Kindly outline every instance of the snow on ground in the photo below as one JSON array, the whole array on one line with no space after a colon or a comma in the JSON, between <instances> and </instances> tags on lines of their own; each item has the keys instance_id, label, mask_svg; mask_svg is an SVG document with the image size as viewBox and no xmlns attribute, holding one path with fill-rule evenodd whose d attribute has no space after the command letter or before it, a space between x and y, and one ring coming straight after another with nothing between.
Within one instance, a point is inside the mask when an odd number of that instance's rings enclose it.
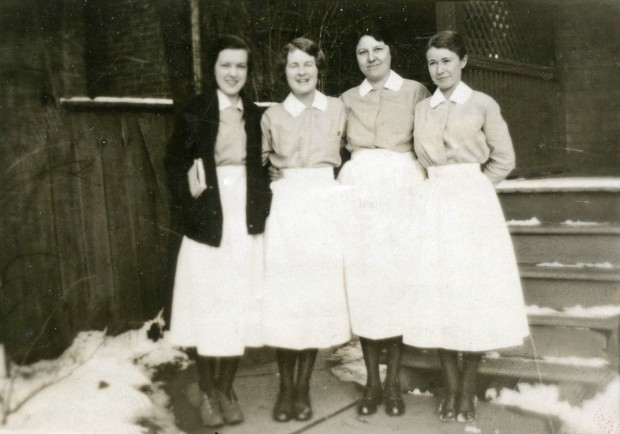
<instances>
[{"instance_id":1,"label":"snow on ground","mask_svg":"<svg viewBox=\"0 0 620 434\"><path fill-rule=\"evenodd\" d=\"M179 433L174 424L174 416L167 407L168 397L159 385L151 380L157 366L168 363L184 364L188 361L185 354L174 349L165 338L154 343L145 336L151 323L146 323L142 329L129 331L114 337L106 336L104 332L94 331L80 333L69 348L58 359L41 361L24 367L12 366L11 377L0 381L0 433L34 433L38 432L71 434L95 433L136 434L145 432L145 426L157 426L160 433ZM6 424L1 424L3 417Z\"/></svg>"},{"instance_id":2,"label":"snow on ground","mask_svg":"<svg viewBox=\"0 0 620 434\"><path fill-rule=\"evenodd\" d=\"M527 220L509 220L505 223L510 226L536 226L541 225L541 223L539 219L535 217L533 217Z\"/></svg>"},{"instance_id":3,"label":"snow on ground","mask_svg":"<svg viewBox=\"0 0 620 434\"><path fill-rule=\"evenodd\" d=\"M539 263L535 265L539 267L562 268L592 268L609 269L613 269L614 265L608 262L598 263L585 263L565 264L555 261L557 262L551 262Z\"/></svg>"},{"instance_id":4,"label":"snow on ground","mask_svg":"<svg viewBox=\"0 0 620 434\"><path fill-rule=\"evenodd\" d=\"M505 180L499 183L496 187L496 191L501 192L537 192L560 191L609 191L613 192L620 191L620 177L576 177L568 178L550 178Z\"/></svg>"},{"instance_id":5,"label":"snow on ground","mask_svg":"<svg viewBox=\"0 0 620 434\"><path fill-rule=\"evenodd\" d=\"M355 339L347 344L336 349L333 353L329 355L329 360L338 363L331 368L331 372L342 381L355 382L363 386L366 384L366 370L359 340ZM380 373L382 381L385 379L386 371L386 365L380 364Z\"/></svg>"},{"instance_id":6,"label":"snow on ground","mask_svg":"<svg viewBox=\"0 0 620 434\"><path fill-rule=\"evenodd\" d=\"M525 312L529 315L559 315L577 317L596 317L600 318L607 317L612 317L620 314L620 305L606 305L586 307L579 305L564 308L560 311L545 307L540 307L536 305L528 305Z\"/></svg>"},{"instance_id":7,"label":"snow on ground","mask_svg":"<svg viewBox=\"0 0 620 434\"><path fill-rule=\"evenodd\" d=\"M560 400L560 392L558 387L554 385L520 383L517 391L505 388L500 391L498 396L490 401L496 404L515 407L531 412L558 417L562 422L562 434L611 434L620 432L620 375L613 380L609 383L604 390L591 399L584 402L579 406L571 406L568 402ZM495 393L487 392L487 396L492 397Z\"/></svg>"}]
</instances>

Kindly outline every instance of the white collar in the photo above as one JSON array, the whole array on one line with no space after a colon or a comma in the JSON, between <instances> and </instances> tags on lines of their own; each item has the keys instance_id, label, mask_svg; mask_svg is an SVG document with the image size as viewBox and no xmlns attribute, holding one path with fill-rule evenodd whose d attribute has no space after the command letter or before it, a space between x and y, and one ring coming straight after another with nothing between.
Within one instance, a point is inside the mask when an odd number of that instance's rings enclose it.
<instances>
[{"instance_id":1,"label":"white collar","mask_svg":"<svg viewBox=\"0 0 620 434\"><path fill-rule=\"evenodd\" d=\"M282 104L284 109L293 117L298 117L307 107L298 99L290 92ZM315 94L311 107L315 108L324 112L328 109L328 100L326 96L319 91L315 89Z\"/></svg>"},{"instance_id":2,"label":"white collar","mask_svg":"<svg viewBox=\"0 0 620 434\"><path fill-rule=\"evenodd\" d=\"M449 100L454 102L458 104L463 104L471 95L474 91L467 85L461 81L456 86ZM446 99L442 92L437 88L430 100L430 105L433 109L446 100Z\"/></svg>"},{"instance_id":3,"label":"white collar","mask_svg":"<svg viewBox=\"0 0 620 434\"><path fill-rule=\"evenodd\" d=\"M217 94L218 100L219 110L222 111L230 107L233 107L233 105L228 97L219 89L217 89ZM241 99L240 96L237 102L236 107L238 110L243 111L243 104Z\"/></svg>"},{"instance_id":4,"label":"white collar","mask_svg":"<svg viewBox=\"0 0 620 434\"><path fill-rule=\"evenodd\" d=\"M400 90L403 83L404 79L391 69L389 75L383 87L391 90L396 91ZM362 83L359 88L359 95L364 98L372 89L373 91L373 87L366 78Z\"/></svg>"}]
</instances>

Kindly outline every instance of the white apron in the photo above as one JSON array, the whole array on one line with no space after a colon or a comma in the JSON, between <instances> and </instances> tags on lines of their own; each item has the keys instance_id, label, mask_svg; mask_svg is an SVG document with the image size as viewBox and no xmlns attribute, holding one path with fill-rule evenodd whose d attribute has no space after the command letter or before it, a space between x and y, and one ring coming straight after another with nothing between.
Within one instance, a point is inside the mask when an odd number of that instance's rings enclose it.
<instances>
[{"instance_id":1,"label":"white apron","mask_svg":"<svg viewBox=\"0 0 620 434\"><path fill-rule=\"evenodd\" d=\"M324 348L345 343L351 338L344 283L343 254L345 231L345 215L350 207L350 189L339 185L334 179L332 168L311 168L307 169L284 169L282 179L272 182L273 202L265 233L265 285L263 327L263 340L268 345L291 349Z\"/></svg>"},{"instance_id":2,"label":"white apron","mask_svg":"<svg viewBox=\"0 0 620 434\"><path fill-rule=\"evenodd\" d=\"M339 181L344 185L352 185L356 201L356 211L348 220L354 235L350 238L346 251L345 263L347 288L352 331L356 335L372 339L383 339L402 335L404 328L402 301L405 295L407 282L411 277L410 251L415 247L411 235L411 227L414 223L413 202L417 191L425 178L424 171L411 152L403 153L380 149L355 151L350 161L345 164L339 176Z\"/></svg>"},{"instance_id":3,"label":"white apron","mask_svg":"<svg viewBox=\"0 0 620 434\"><path fill-rule=\"evenodd\" d=\"M205 356L241 356L246 346L262 346L259 334L263 278L263 235L248 235L246 223L246 166L217 166L217 173L224 220L222 241L219 247L208 246L184 236L178 257L173 298L170 334L171 343L185 347L196 347L199 354Z\"/></svg>"},{"instance_id":4,"label":"white apron","mask_svg":"<svg viewBox=\"0 0 620 434\"><path fill-rule=\"evenodd\" d=\"M420 248L412 259L417 277L411 281L412 290L408 292L407 311L408 320L403 338L406 344L421 347L435 347L463 351L484 351L520 345L529 332L519 274L512 244L503 213L493 186L481 171L479 164L455 164L429 168L429 178L424 184L419 199L416 235Z\"/></svg>"}]
</instances>

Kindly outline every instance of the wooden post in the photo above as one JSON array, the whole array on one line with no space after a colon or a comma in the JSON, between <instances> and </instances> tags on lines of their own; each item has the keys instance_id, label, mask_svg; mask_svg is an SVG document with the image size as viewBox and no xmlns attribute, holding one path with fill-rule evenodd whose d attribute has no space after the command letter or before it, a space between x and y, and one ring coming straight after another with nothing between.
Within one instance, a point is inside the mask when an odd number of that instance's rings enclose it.
<instances>
[{"instance_id":1,"label":"wooden post","mask_svg":"<svg viewBox=\"0 0 620 434\"><path fill-rule=\"evenodd\" d=\"M200 7L200 0L191 0L191 23L192 45L192 55L194 79L194 89L196 94L201 93L202 77L202 69L201 30Z\"/></svg>"}]
</instances>

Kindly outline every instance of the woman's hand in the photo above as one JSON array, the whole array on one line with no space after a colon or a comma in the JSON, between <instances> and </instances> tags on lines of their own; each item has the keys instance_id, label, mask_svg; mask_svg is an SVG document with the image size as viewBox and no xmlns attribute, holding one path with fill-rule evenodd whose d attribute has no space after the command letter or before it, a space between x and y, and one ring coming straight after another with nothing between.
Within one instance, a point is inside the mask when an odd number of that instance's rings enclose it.
<instances>
[{"instance_id":1,"label":"woman's hand","mask_svg":"<svg viewBox=\"0 0 620 434\"><path fill-rule=\"evenodd\" d=\"M203 162L201 158L199 158L194 160L194 163L188 172L188 181L191 193L194 198L196 198L202 194L207 188L206 178L205 173Z\"/></svg>"},{"instance_id":2,"label":"woman's hand","mask_svg":"<svg viewBox=\"0 0 620 434\"><path fill-rule=\"evenodd\" d=\"M283 177L283 173L282 172L279 168L272 166L270 166L268 170L269 172L270 179L273 181L280 179Z\"/></svg>"}]
</instances>

